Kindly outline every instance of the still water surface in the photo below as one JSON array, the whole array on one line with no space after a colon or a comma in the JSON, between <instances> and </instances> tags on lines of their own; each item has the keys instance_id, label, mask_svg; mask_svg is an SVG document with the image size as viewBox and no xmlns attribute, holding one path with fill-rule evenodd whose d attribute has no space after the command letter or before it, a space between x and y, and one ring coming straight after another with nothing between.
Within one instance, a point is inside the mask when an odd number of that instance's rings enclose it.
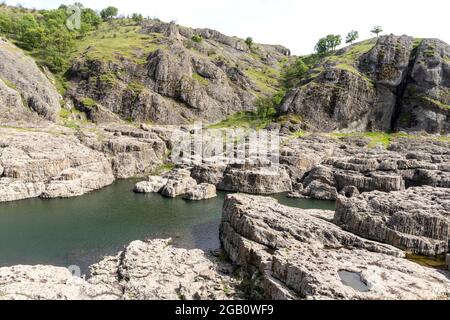
<instances>
[{"instance_id":1,"label":"still water surface","mask_svg":"<svg viewBox=\"0 0 450 320\"><path fill-rule=\"evenodd\" d=\"M135 180L116 181L112 186L76 198L47 200L33 199L7 203L0 203L0 266L46 264L61 266L77 265L86 273L88 266L99 261L104 255L114 255L130 242L140 239L173 237L176 246L188 248L215 249L219 247L218 232L223 201L226 193L219 193L218 198L197 202L189 202L180 198L170 199L154 194L141 195L132 192ZM326 201L289 199L283 194L274 196L282 203L290 206L304 208L334 209L334 203Z\"/></svg>"}]
</instances>

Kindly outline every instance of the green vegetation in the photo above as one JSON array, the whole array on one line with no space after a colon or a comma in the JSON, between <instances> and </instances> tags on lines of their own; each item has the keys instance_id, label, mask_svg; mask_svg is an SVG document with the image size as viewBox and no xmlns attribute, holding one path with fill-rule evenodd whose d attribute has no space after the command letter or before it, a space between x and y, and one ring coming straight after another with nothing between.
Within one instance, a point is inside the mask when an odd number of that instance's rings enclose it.
<instances>
[{"instance_id":1,"label":"green vegetation","mask_svg":"<svg viewBox=\"0 0 450 320\"><path fill-rule=\"evenodd\" d=\"M245 42L249 48L252 48L254 42L252 37L247 37L245 41Z\"/></svg>"},{"instance_id":2,"label":"green vegetation","mask_svg":"<svg viewBox=\"0 0 450 320\"><path fill-rule=\"evenodd\" d=\"M204 86L208 86L209 84L209 79L204 77L201 75L197 73L193 73L192 77L198 82L202 85Z\"/></svg>"},{"instance_id":3,"label":"green vegetation","mask_svg":"<svg viewBox=\"0 0 450 320\"><path fill-rule=\"evenodd\" d=\"M346 37L346 41L347 45L348 43L353 44L354 40L355 42L359 37L359 32L357 31L353 30L349 32Z\"/></svg>"},{"instance_id":4,"label":"green vegetation","mask_svg":"<svg viewBox=\"0 0 450 320\"><path fill-rule=\"evenodd\" d=\"M18 46L23 49L28 51L41 65L46 65L52 72L60 72L66 67L68 58L75 45L75 42L89 32L96 29L101 21L100 19L92 9L83 8L79 4L81 13L81 21L80 29L69 30L66 26L68 19L72 13L66 6L62 6L58 9L54 10L31 10L20 8L4 6L0 6L0 33L14 42Z\"/></svg>"},{"instance_id":5,"label":"green vegetation","mask_svg":"<svg viewBox=\"0 0 450 320\"><path fill-rule=\"evenodd\" d=\"M359 133L335 133L331 134L333 137L338 138L353 137L357 137L366 138L370 140L370 142L368 146L369 148L373 148L379 146L381 146L386 149L389 147L394 137L399 136L399 134L393 134L382 132L363 132Z\"/></svg>"},{"instance_id":6,"label":"green vegetation","mask_svg":"<svg viewBox=\"0 0 450 320\"><path fill-rule=\"evenodd\" d=\"M82 55L89 59L105 61L117 61L122 58L126 58L137 63L145 63L146 61L142 57L163 47L159 44L160 34L140 34L141 27L132 25L111 25L108 23L102 23L97 30L90 33L84 38L76 43L75 49L72 54L72 58Z\"/></svg>"},{"instance_id":7,"label":"green vegetation","mask_svg":"<svg viewBox=\"0 0 450 320\"><path fill-rule=\"evenodd\" d=\"M409 260L423 266L430 268L445 270L447 270L447 268L445 260L445 255L441 255L436 257L427 257L419 255L413 254L407 254L406 257Z\"/></svg>"},{"instance_id":8,"label":"green vegetation","mask_svg":"<svg viewBox=\"0 0 450 320\"><path fill-rule=\"evenodd\" d=\"M342 38L340 35L336 35L330 34L323 38L319 39L315 47L315 50L318 54L323 55L327 54L330 52L334 52L338 46L342 43Z\"/></svg>"},{"instance_id":9,"label":"green vegetation","mask_svg":"<svg viewBox=\"0 0 450 320\"><path fill-rule=\"evenodd\" d=\"M201 43L203 41L203 37L200 35L196 35L192 36L191 40L197 43Z\"/></svg>"},{"instance_id":10,"label":"green vegetation","mask_svg":"<svg viewBox=\"0 0 450 320\"><path fill-rule=\"evenodd\" d=\"M143 21L144 19L142 14L134 13L133 13L131 18L134 22L139 23Z\"/></svg>"},{"instance_id":11,"label":"green vegetation","mask_svg":"<svg viewBox=\"0 0 450 320\"><path fill-rule=\"evenodd\" d=\"M84 106L88 108L91 108L97 105L97 102L94 100L90 98L85 98L81 101L83 105Z\"/></svg>"},{"instance_id":12,"label":"green vegetation","mask_svg":"<svg viewBox=\"0 0 450 320\"><path fill-rule=\"evenodd\" d=\"M265 67L260 69L256 69L250 68L245 71L245 73L258 87L262 92L264 94L268 95L272 95L276 93L279 86L279 81L277 80L280 76L279 71L273 68Z\"/></svg>"},{"instance_id":13,"label":"green vegetation","mask_svg":"<svg viewBox=\"0 0 450 320\"><path fill-rule=\"evenodd\" d=\"M450 110L450 105L447 105L439 101L427 96L423 96L422 99L427 102L431 103L436 106L442 109L446 110Z\"/></svg>"},{"instance_id":14,"label":"green vegetation","mask_svg":"<svg viewBox=\"0 0 450 320\"><path fill-rule=\"evenodd\" d=\"M113 19L118 14L118 10L116 7L110 6L106 8L102 10L101 10L100 14L101 18L105 21L109 21Z\"/></svg>"},{"instance_id":15,"label":"green vegetation","mask_svg":"<svg viewBox=\"0 0 450 320\"><path fill-rule=\"evenodd\" d=\"M375 26L370 32L374 34L376 34L377 37L379 37L379 34L383 32L383 30L381 26Z\"/></svg>"},{"instance_id":16,"label":"green vegetation","mask_svg":"<svg viewBox=\"0 0 450 320\"><path fill-rule=\"evenodd\" d=\"M219 123L210 126L209 129L234 128L239 128L254 129L259 130L263 129L276 120L276 111L275 107L277 99L276 95L275 97L271 98L259 98L256 103L257 108L257 112L244 111L246 112L239 112L235 114L230 116L225 120Z\"/></svg>"},{"instance_id":17,"label":"green vegetation","mask_svg":"<svg viewBox=\"0 0 450 320\"><path fill-rule=\"evenodd\" d=\"M14 90L17 90L17 86L13 83L7 79L0 77L0 80L4 82L5 84L5 85Z\"/></svg>"}]
</instances>

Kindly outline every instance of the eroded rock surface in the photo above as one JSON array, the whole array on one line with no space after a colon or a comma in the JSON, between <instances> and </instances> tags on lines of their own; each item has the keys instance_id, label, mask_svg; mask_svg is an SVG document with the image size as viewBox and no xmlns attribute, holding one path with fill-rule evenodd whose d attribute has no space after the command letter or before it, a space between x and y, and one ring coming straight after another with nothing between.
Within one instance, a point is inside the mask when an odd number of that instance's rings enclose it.
<instances>
[{"instance_id":1,"label":"eroded rock surface","mask_svg":"<svg viewBox=\"0 0 450 320\"><path fill-rule=\"evenodd\" d=\"M391 246L370 241L343 230L329 221L327 213L319 210L304 210L285 207L270 198L239 195L229 195L225 201L220 236L223 247L234 263L247 269L251 274L260 275L266 298L275 299L446 299L450 289L449 275L436 270L426 268L403 259L404 253ZM353 281L347 281L349 274Z\"/></svg>"},{"instance_id":2,"label":"eroded rock surface","mask_svg":"<svg viewBox=\"0 0 450 320\"><path fill-rule=\"evenodd\" d=\"M130 244L124 251L113 257L106 257L99 263L91 267L91 277L87 280L72 276L68 269L49 266L19 266L0 268L0 299L61 300L90 300L94 299L123 300L154 300L158 299L169 300L187 299L192 300L230 299L237 294L236 288L238 283L231 275L232 270L230 265L222 263L212 256L207 254L200 250L188 250L171 247L171 240L154 240L148 242L136 241Z\"/></svg>"},{"instance_id":3,"label":"eroded rock surface","mask_svg":"<svg viewBox=\"0 0 450 320\"><path fill-rule=\"evenodd\" d=\"M402 192L393 192L389 193L375 192L363 194L357 197L348 198L344 197L339 197L334 221L344 229L364 237L392 245L412 253L431 256L445 254L449 251L450 229L450 189L427 187L414 187Z\"/></svg>"}]
</instances>

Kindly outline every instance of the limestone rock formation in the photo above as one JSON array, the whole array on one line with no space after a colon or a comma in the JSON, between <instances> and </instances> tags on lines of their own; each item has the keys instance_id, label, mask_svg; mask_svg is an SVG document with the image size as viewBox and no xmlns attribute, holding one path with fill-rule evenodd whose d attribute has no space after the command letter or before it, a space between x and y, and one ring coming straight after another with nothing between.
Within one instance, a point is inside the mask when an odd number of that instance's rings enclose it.
<instances>
[{"instance_id":1,"label":"limestone rock formation","mask_svg":"<svg viewBox=\"0 0 450 320\"><path fill-rule=\"evenodd\" d=\"M0 300L115 300L121 297L121 291L110 286L100 284L96 285L91 284L78 277L75 277L67 268L48 266L15 266L0 268Z\"/></svg>"},{"instance_id":2,"label":"limestone rock formation","mask_svg":"<svg viewBox=\"0 0 450 320\"><path fill-rule=\"evenodd\" d=\"M214 185L210 184L203 183L196 186L188 190L188 192L184 195L184 199L189 200L196 201L209 199L217 197L216 188Z\"/></svg>"},{"instance_id":3,"label":"limestone rock formation","mask_svg":"<svg viewBox=\"0 0 450 320\"><path fill-rule=\"evenodd\" d=\"M167 184L168 180L168 179L162 177L156 176L150 176L148 180L149 181L144 181L140 182L135 185L134 192L139 193L156 193L161 192L162 188Z\"/></svg>"},{"instance_id":4,"label":"limestone rock formation","mask_svg":"<svg viewBox=\"0 0 450 320\"><path fill-rule=\"evenodd\" d=\"M0 268L0 299L13 300L92 300L99 299L116 300L154 300L158 299L171 300L193 300L230 299L237 295L237 280L231 276L231 266L222 263L212 256L208 255L200 250L188 250L175 248L170 245L171 240L155 240L147 242L137 241L130 244L124 251L113 257L106 257L99 263L91 267L91 276L87 281L75 276L67 269L59 267L47 266L17 266Z\"/></svg>"},{"instance_id":5,"label":"limestone rock formation","mask_svg":"<svg viewBox=\"0 0 450 320\"><path fill-rule=\"evenodd\" d=\"M281 114L299 114L303 120L303 127L323 131L343 130L370 131L383 131L396 130L423 131L431 133L449 133L450 119L450 81L450 45L436 39L417 39L407 36L386 35L378 38L361 42L340 50L331 57L326 57L317 65L313 69L298 86L290 91L279 108Z\"/></svg>"},{"instance_id":6,"label":"limestone rock formation","mask_svg":"<svg viewBox=\"0 0 450 320\"><path fill-rule=\"evenodd\" d=\"M27 107L44 118L50 120L55 120L60 109L60 103L61 97L51 82L41 71L33 60L33 59L27 56L19 49L10 43L0 38L0 101L6 98L9 116L10 117L14 114L27 114ZM10 90L6 90L5 85L9 87Z\"/></svg>"},{"instance_id":7,"label":"limestone rock formation","mask_svg":"<svg viewBox=\"0 0 450 320\"><path fill-rule=\"evenodd\" d=\"M386 243L416 254L434 256L447 253L449 249L450 231L450 189L427 187L415 187L401 192L384 193L380 192L367 193L351 198L339 197L334 221L344 229L369 239Z\"/></svg>"},{"instance_id":8,"label":"limestone rock formation","mask_svg":"<svg viewBox=\"0 0 450 320\"><path fill-rule=\"evenodd\" d=\"M114 179L110 162L103 154L90 149L83 145L74 137L42 132L24 131L12 129L0 129L0 163L3 169L0 178L0 202L18 200L40 196L47 198L77 196L103 187L112 183Z\"/></svg>"},{"instance_id":9,"label":"limestone rock formation","mask_svg":"<svg viewBox=\"0 0 450 320\"><path fill-rule=\"evenodd\" d=\"M178 197L178 196L187 194L190 190L197 187L197 183L190 175L190 171L186 169L176 169L167 176L168 181L167 181L166 185L162 188L161 193L164 196L172 198Z\"/></svg>"},{"instance_id":10,"label":"limestone rock formation","mask_svg":"<svg viewBox=\"0 0 450 320\"><path fill-rule=\"evenodd\" d=\"M266 298L271 299L447 299L450 288L449 275L436 270L426 268L402 258L404 253L393 247L364 239L343 230L329 221L327 213L319 210L304 210L285 207L270 198L239 195L229 195L224 205L220 236L223 247L233 262L247 270L254 278L259 276Z\"/></svg>"},{"instance_id":11,"label":"limestone rock formation","mask_svg":"<svg viewBox=\"0 0 450 320\"><path fill-rule=\"evenodd\" d=\"M280 61L290 55L289 50L280 46L260 45L256 43L251 51L244 40L226 36L210 29L191 29L174 24L153 20L142 22L139 33L148 39L146 45L155 48L150 52L146 51L137 59L131 59L126 55L112 61L104 61L91 56L88 50L80 55L73 63L68 73L71 85L68 96L75 101L77 108L87 113L91 120L98 122L118 121L104 114L108 111L120 117L143 123L150 121L161 124L183 124L198 120L216 122L239 111L254 110L257 96L269 96L275 93L279 86L277 79L280 78ZM83 102L88 97L97 103L94 109ZM193 41L194 36L203 40Z\"/></svg>"}]
</instances>

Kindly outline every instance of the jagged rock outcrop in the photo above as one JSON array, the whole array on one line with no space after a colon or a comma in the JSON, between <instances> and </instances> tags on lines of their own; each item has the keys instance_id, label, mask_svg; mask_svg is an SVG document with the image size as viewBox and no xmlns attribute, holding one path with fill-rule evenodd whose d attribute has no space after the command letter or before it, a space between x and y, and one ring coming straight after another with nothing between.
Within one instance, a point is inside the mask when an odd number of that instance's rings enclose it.
<instances>
[{"instance_id":1,"label":"jagged rock outcrop","mask_svg":"<svg viewBox=\"0 0 450 320\"><path fill-rule=\"evenodd\" d=\"M406 35L402 36L388 35L358 43L340 50L330 57L323 58L297 87L289 91L279 109L280 114L295 114L301 116L303 121L303 128L321 131L345 130L368 131L381 131L398 130L423 131L431 133L449 133L450 123L450 82L450 45L436 39L415 39Z\"/></svg>"},{"instance_id":2,"label":"jagged rock outcrop","mask_svg":"<svg viewBox=\"0 0 450 320\"><path fill-rule=\"evenodd\" d=\"M200 250L190 250L175 248L170 245L171 240L155 240L148 242L136 241L130 244L125 250L114 257L107 257L99 263L91 267L91 277L88 282L98 285L106 284L106 285L120 288L123 293L122 299L153 300L159 299L168 300L199 300L228 299L234 296L236 282L231 276L231 267L221 263L216 259Z\"/></svg>"},{"instance_id":3,"label":"jagged rock outcrop","mask_svg":"<svg viewBox=\"0 0 450 320\"><path fill-rule=\"evenodd\" d=\"M78 277L75 277L67 268L48 266L14 266L0 268L0 300L115 300L121 297L122 293L116 288L110 286L99 284L92 284Z\"/></svg>"},{"instance_id":4,"label":"jagged rock outcrop","mask_svg":"<svg viewBox=\"0 0 450 320\"><path fill-rule=\"evenodd\" d=\"M162 188L167 184L168 180L167 178L156 176L150 176L148 180L149 181L143 181L136 184L134 188L134 192L139 193L156 193L161 192Z\"/></svg>"},{"instance_id":5,"label":"jagged rock outcrop","mask_svg":"<svg viewBox=\"0 0 450 320\"><path fill-rule=\"evenodd\" d=\"M369 142L355 138L333 139L314 135L299 139L287 140L281 150L280 162L285 166L290 174L293 185L302 183L302 190L296 190L296 196L306 196L319 199L335 200L337 194L349 188L353 188L352 194L363 192L380 191L388 192L395 191L401 191L414 186L429 186L445 188L449 188L450 174L449 168L450 158L450 148L447 142L432 138L420 137L393 137L387 150L382 148L369 147Z\"/></svg>"},{"instance_id":6,"label":"jagged rock outcrop","mask_svg":"<svg viewBox=\"0 0 450 320\"><path fill-rule=\"evenodd\" d=\"M196 201L204 200L213 198L217 197L216 188L214 185L210 184L203 183L198 185L197 186L190 189L188 191L184 196L183 198L187 200Z\"/></svg>"},{"instance_id":7,"label":"jagged rock outcrop","mask_svg":"<svg viewBox=\"0 0 450 320\"><path fill-rule=\"evenodd\" d=\"M145 50L137 61L125 56L113 61L102 61L90 56L88 52L84 53L74 61L68 73L71 85L68 95L75 101L78 109L88 113L90 119L99 122L118 121L108 116L95 116L100 112L107 110L123 118L143 123L150 121L162 124L181 124L199 120L214 122L224 119L228 115L241 111L254 110L257 95L268 96L274 93L279 86L277 79L280 75L280 61L291 53L280 46L254 45L251 50L244 40L223 35L216 31L208 29L191 29L154 20L143 22L139 33L149 38L146 45L155 49L150 51ZM93 110L91 106L84 103L87 97L96 102L97 109ZM195 41L191 39L195 36L202 40Z\"/></svg>"},{"instance_id":8,"label":"jagged rock outcrop","mask_svg":"<svg viewBox=\"0 0 450 320\"><path fill-rule=\"evenodd\" d=\"M229 195L225 201L220 234L221 241L224 249L234 263L246 269L254 278L259 275L266 298L273 299L447 299L450 288L449 275L436 270L426 268L402 258L404 253L391 246L370 241L343 230L329 221L329 213L318 210L303 210L281 206L274 199L240 195Z\"/></svg>"},{"instance_id":9,"label":"jagged rock outcrop","mask_svg":"<svg viewBox=\"0 0 450 320\"><path fill-rule=\"evenodd\" d=\"M96 265L91 266L91 276L87 281L72 275L68 269L50 266L17 266L0 268L0 300L20 299L35 300L93 300L98 299L119 300L154 300L158 299L169 300L193 300L230 299L237 296L237 280L231 276L232 268L214 257L199 250L190 250L175 248L170 245L171 240L155 240L147 242L136 241L127 246L125 250L112 257L106 257Z\"/></svg>"},{"instance_id":10,"label":"jagged rock outcrop","mask_svg":"<svg viewBox=\"0 0 450 320\"><path fill-rule=\"evenodd\" d=\"M102 154L84 146L74 137L55 134L45 132L9 129L0 129L0 164L3 169L0 178L0 202L18 200L35 197L43 197L48 198L77 196L103 187L112 183L114 179L110 161Z\"/></svg>"},{"instance_id":11,"label":"jagged rock outcrop","mask_svg":"<svg viewBox=\"0 0 450 320\"><path fill-rule=\"evenodd\" d=\"M270 167L262 166L255 166L247 164L242 165L238 164L230 165L224 173L223 180L219 183L218 188L219 190L235 192L240 192L254 194L272 194L292 191L292 184L288 173L284 168L277 166Z\"/></svg>"},{"instance_id":12,"label":"jagged rock outcrop","mask_svg":"<svg viewBox=\"0 0 450 320\"><path fill-rule=\"evenodd\" d=\"M0 101L6 99L7 106L2 105L2 108L7 108L6 117L14 117L14 115L27 115L27 111L31 110L47 120L55 120L60 109L60 104L61 96L50 81L38 67L32 58L28 57L19 49L10 43L0 38ZM9 86L9 91L5 86ZM15 90L18 94L14 93Z\"/></svg>"},{"instance_id":13,"label":"jagged rock outcrop","mask_svg":"<svg viewBox=\"0 0 450 320\"><path fill-rule=\"evenodd\" d=\"M404 250L417 254L432 256L443 254L449 252L450 228L450 189L427 187L416 187L400 192L383 193L379 192L368 193L352 198L339 197L334 221L344 229L369 239L391 244Z\"/></svg>"}]
</instances>

